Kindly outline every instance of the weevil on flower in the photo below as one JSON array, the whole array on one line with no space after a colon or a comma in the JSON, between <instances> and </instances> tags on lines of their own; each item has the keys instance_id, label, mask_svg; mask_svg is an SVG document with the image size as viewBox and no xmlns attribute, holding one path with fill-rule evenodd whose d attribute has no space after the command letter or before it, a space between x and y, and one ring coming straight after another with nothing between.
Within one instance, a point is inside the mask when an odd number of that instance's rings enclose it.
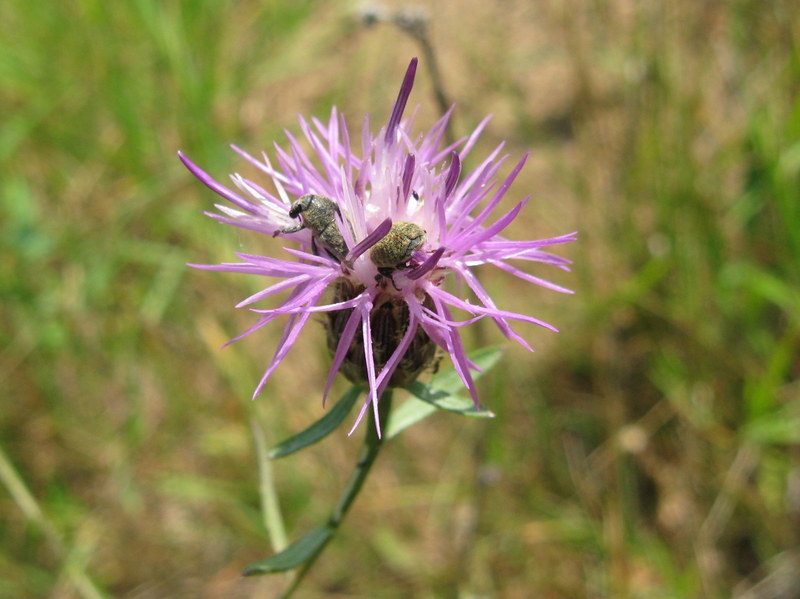
<instances>
[{"instance_id":1,"label":"weevil on flower","mask_svg":"<svg viewBox=\"0 0 800 599\"><path fill-rule=\"evenodd\" d=\"M294 233L306 228L312 232L312 250L319 256L319 249L317 243L333 258L340 262L343 261L348 251L347 245L336 221L337 215L341 220L341 213L337 204L329 198L308 193L292 203L289 212L289 216L296 219L302 216L301 223L297 225L278 229L273 235Z\"/></svg>"},{"instance_id":2,"label":"weevil on flower","mask_svg":"<svg viewBox=\"0 0 800 599\"><path fill-rule=\"evenodd\" d=\"M392 223L390 232L371 248L369 254L370 259L377 268L376 281L380 283L383 279L387 278L391 280L395 289L399 290L392 277L393 273L397 270L409 268L412 255L426 242L426 233L421 227L414 223L403 221Z\"/></svg>"}]
</instances>

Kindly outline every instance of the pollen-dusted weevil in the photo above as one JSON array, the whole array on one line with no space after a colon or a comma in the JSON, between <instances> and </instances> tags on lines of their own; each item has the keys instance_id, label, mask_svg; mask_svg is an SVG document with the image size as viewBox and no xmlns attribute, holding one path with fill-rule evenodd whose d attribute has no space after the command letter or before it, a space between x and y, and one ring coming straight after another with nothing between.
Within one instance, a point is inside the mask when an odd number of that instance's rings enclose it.
<instances>
[{"instance_id":1,"label":"pollen-dusted weevil","mask_svg":"<svg viewBox=\"0 0 800 599\"><path fill-rule=\"evenodd\" d=\"M389 278L397 290L392 274L397 270L407 268L413 252L419 249L426 240L426 232L420 227L414 223L403 221L393 223L389 233L370 249L369 255L371 260L378 270L376 281L380 282L384 278Z\"/></svg>"}]
</instances>

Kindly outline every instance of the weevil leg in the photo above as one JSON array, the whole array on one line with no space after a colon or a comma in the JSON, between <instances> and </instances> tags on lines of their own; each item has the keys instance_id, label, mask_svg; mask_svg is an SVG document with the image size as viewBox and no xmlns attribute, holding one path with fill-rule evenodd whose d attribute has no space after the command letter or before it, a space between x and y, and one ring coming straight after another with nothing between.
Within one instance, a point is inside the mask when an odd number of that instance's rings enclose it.
<instances>
[{"instance_id":1,"label":"weevil leg","mask_svg":"<svg viewBox=\"0 0 800 599\"><path fill-rule=\"evenodd\" d=\"M273 233L273 238L279 234L289 234L298 232L304 228L305 228L305 224L300 224L293 226L289 227L285 227L277 230Z\"/></svg>"}]
</instances>

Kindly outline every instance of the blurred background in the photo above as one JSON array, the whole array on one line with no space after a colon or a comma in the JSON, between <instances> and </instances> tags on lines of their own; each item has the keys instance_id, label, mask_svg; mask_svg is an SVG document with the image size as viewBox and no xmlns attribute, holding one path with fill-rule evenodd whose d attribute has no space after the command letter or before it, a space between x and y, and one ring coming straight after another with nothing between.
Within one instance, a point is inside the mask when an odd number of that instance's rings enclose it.
<instances>
[{"instance_id":1,"label":"blurred background","mask_svg":"<svg viewBox=\"0 0 800 599\"><path fill-rule=\"evenodd\" d=\"M532 264L527 271L577 291L566 297L488 270L480 274L501 307L533 314L559 326L561 333L519 326L536 353L509 344L489 326L465 332L467 348L499 344L509 348L499 366L479 382L483 403L498 415L488 422L439 413L389 443L342 530L305 582L301 597L542 598L609 597L800 598L800 11L792 0L457 1L363 4L310 1L161 1L35 3L11 0L0 6L0 373L4 387L0 423L0 598L253 598L274 596L286 584L282 576L243 580L243 567L272 553L261 510L253 422L272 445L322 416L320 393L328 366L322 328L311 326L256 401L249 400L282 331L278 324L223 350L219 346L255 321L234 304L265 284L259 278L190 270L185 263L232 261L235 250L279 256L282 244L218 224L201 214L220 199L194 179L175 157L179 148L219 180L248 167L227 146L231 142L255 154L298 132L297 114L326 118L335 104L354 129L367 111L375 123L384 122L411 56L422 58L410 106L420 104L419 127L431 125L441 112L431 68L437 67L445 103L456 102L453 133L464 136L488 113L495 115L467 164L468 169L504 139L513 162L527 150L533 153L502 210L534 194L508 236L523 239L580 231L579 241L556 250L575 261L572 274ZM364 428L347 438L346 426L318 445L272 465L291 539L323 522L353 465Z\"/></svg>"}]
</instances>

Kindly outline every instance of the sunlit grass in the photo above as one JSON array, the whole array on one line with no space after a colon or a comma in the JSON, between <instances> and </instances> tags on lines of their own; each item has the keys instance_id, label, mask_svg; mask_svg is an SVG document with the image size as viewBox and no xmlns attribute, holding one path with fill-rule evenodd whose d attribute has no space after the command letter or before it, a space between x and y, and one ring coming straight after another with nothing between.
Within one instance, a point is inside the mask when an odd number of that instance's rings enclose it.
<instances>
[{"instance_id":1,"label":"sunlit grass","mask_svg":"<svg viewBox=\"0 0 800 599\"><path fill-rule=\"evenodd\" d=\"M535 301L561 334L522 330L539 351L532 356L514 348L482 383L482 400L498 417L487 424L441 414L393 439L342 533L309 581L308 596L725 597L768 574L776 559L800 543L797 485L800 435L800 113L796 13L789 2L702 4L686 1L638 5L569 3L547 7L514 1L502 12L482 3L432 2L430 28L448 92L457 102L456 134L493 112L483 151L505 138L512 156L535 152L521 184L535 194L517 231L519 238L580 230L580 242L567 249L577 269L556 281L579 292L572 298L523 291L508 277L487 276L486 284L514 310ZM233 251L279 252L281 245L221 227L200 213L216 200L181 168L174 152L181 148L218 177L243 167L225 145L231 141L256 153L296 124L295 114L325 114L335 102L354 126L366 109L378 119L389 108L398 75L418 47L389 24L363 29L352 14L314 2L103 2L87 0L41 7L15 0L0 7L0 286L2 297L0 368L7 391L0 416L0 448L4 455L0 512L0 597L255 597L277 592L282 579L240 580L240 569L272 551L262 515L253 420L273 445L321 416L319 393L327 364L321 329L307 336L256 403L248 400L275 344L269 333L219 351L219 346L253 321L232 306L259 286L259 281L188 270L184 263L230 260ZM291 539L323 520L338 494L360 443L343 433L275 465L273 473ZM436 116L430 80L423 74L412 99L426 123ZM482 340L499 341L487 327Z\"/></svg>"}]
</instances>

